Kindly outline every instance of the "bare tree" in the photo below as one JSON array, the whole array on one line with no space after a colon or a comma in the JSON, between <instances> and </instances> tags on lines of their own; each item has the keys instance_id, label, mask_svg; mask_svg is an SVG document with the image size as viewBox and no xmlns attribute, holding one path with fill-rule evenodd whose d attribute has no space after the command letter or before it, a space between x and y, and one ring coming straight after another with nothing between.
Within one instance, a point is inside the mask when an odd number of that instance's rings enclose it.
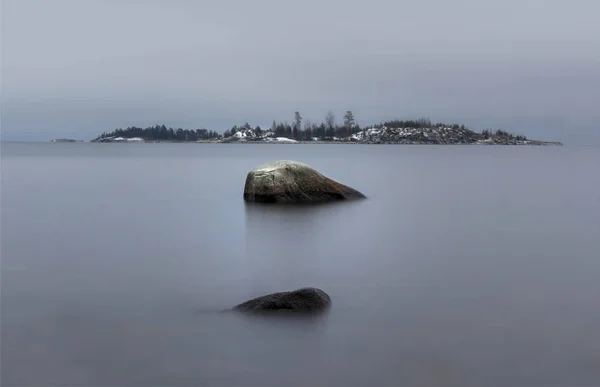
<instances>
[{"instance_id":1,"label":"bare tree","mask_svg":"<svg viewBox=\"0 0 600 387\"><path fill-rule=\"evenodd\" d=\"M313 125L311 121L309 119L305 119L307 120L304 120L304 131L306 139L310 140L310 138L311 140L313 135L313 131L312 129Z\"/></svg>"},{"instance_id":2,"label":"bare tree","mask_svg":"<svg viewBox=\"0 0 600 387\"><path fill-rule=\"evenodd\" d=\"M301 125L302 119L303 119L298 111L296 111L294 115L294 122L297 129L299 130L301 129Z\"/></svg>"},{"instance_id":3,"label":"bare tree","mask_svg":"<svg viewBox=\"0 0 600 387\"><path fill-rule=\"evenodd\" d=\"M325 116L325 122L327 127L331 129L334 128L335 124L335 116L334 114L330 109Z\"/></svg>"},{"instance_id":4,"label":"bare tree","mask_svg":"<svg viewBox=\"0 0 600 387\"><path fill-rule=\"evenodd\" d=\"M293 136L296 140L298 140L300 136L302 118L299 112L297 110L294 115L294 119Z\"/></svg>"}]
</instances>

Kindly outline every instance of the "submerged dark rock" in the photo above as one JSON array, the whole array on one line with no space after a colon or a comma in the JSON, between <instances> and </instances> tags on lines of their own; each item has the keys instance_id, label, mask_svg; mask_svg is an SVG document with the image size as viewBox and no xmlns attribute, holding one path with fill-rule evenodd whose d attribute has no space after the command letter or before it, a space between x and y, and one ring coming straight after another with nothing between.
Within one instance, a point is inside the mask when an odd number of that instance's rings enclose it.
<instances>
[{"instance_id":1,"label":"submerged dark rock","mask_svg":"<svg viewBox=\"0 0 600 387\"><path fill-rule=\"evenodd\" d=\"M230 310L249 313L295 312L307 314L322 312L326 310L330 307L331 301L330 296L322 290L317 288L308 287L291 291L274 293L255 298L240 304Z\"/></svg>"},{"instance_id":2,"label":"submerged dark rock","mask_svg":"<svg viewBox=\"0 0 600 387\"><path fill-rule=\"evenodd\" d=\"M255 168L247 174L244 190L244 200L251 202L273 203L284 202L317 202L363 198L366 197L361 192L337 182L323 175L313 168L303 163L292 161L278 161Z\"/></svg>"}]
</instances>

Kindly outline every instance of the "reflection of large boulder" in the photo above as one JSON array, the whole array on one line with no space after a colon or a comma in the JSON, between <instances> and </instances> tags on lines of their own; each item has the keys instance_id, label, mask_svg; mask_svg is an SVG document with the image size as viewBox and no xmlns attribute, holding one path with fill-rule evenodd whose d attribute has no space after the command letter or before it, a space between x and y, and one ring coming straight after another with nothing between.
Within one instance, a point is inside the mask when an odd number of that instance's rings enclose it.
<instances>
[{"instance_id":1,"label":"reflection of large boulder","mask_svg":"<svg viewBox=\"0 0 600 387\"><path fill-rule=\"evenodd\" d=\"M266 202L270 203L281 202L314 202L360 198L365 198L363 194L354 189L339 183L325 176L306 164L292 161L278 161L258 167L247 174L244 192L244 200L252 202Z\"/></svg>"},{"instance_id":2,"label":"reflection of large boulder","mask_svg":"<svg viewBox=\"0 0 600 387\"><path fill-rule=\"evenodd\" d=\"M330 296L319 288L303 288L292 291L274 293L252 299L234 307L234 311L258 313L276 312L280 311L291 312L310 313L321 312L325 310L330 306L331 302Z\"/></svg>"}]
</instances>

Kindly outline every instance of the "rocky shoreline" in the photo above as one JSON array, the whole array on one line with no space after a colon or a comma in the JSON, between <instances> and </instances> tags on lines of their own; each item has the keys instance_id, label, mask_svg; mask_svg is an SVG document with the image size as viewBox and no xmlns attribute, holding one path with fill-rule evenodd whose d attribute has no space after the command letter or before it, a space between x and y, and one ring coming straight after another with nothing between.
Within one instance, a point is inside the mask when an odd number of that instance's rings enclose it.
<instances>
[{"instance_id":1,"label":"rocky shoreline","mask_svg":"<svg viewBox=\"0 0 600 387\"><path fill-rule=\"evenodd\" d=\"M228 137L223 138L215 142L222 143L248 143L301 144L391 144L414 145L515 145L544 146L562 146L561 142L544 141L527 139L523 136L515 136L502 131L478 133L463 127L442 126L421 128L390 128L383 126L362 130L346 138L313 138L309 141L299 141L287 138L275 137L272 131L259 133L251 128L238 131Z\"/></svg>"}]
</instances>

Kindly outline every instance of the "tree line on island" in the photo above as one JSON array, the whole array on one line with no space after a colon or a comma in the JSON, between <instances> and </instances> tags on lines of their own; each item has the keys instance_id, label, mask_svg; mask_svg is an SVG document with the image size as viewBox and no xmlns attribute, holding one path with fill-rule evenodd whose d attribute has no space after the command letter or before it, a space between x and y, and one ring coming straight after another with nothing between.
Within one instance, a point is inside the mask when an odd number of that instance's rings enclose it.
<instances>
[{"instance_id":1,"label":"tree line on island","mask_svg":"<svg viewBox=\"0 0 600 387\"><path fill-rule=\"evenodd\" d=\"M361 127L357 124L352 110L348 110L344 115L341 125L337 123L335 114L331 111L327 112L322 123L316 123L302 117L298 110L294 114L293 123L273 121L269 128L253 127L247 122L240 126L235 125L221 134L215 131L207 129L196 129L168 128L164 125L157 125L145 128L136 127L120 128L108 133L104 132L93 141L101 141L114 138L140 138L147 141L165 141L192 142L217 140L234 136L237 132L252 131L260 136L267 135L275 137L283 137L299 141L312 141L316 139L323 141L334 140L348 140L353 135L366 129L387 128L450 128L461 131L468 137L474 137L486 139L499 137L519 141L527 141L527 137L520 135L514 135L506 131L485 129L480 134L462 125L455 124L433 123L428 118L422 118L415 120L392 120L369 126Z\"/></svg>"},{"instance_id":2,"label":"tree line on island","mask_svg":"<svg viewBox=\"0 0 600 387\"><path fill-rule=\"evenodd\" d=\"M462 125L454 124L437 123L433 124L428 118L422 118L415 120L392 120L379 123L379 124L361 127L357 124L352 111L348 110L344 115L342 125L336 124L336 118L333 112L329 111L325 116L324 122L318 124L306 119L303 124L303 119L299 112L295 112L293 123L281 122L274 121L268 130L276 137L284 137L300 141L310 141L316 138L320 140L347 139L353 135L366 129L381 128L444 128L448 127L456 130L460 130L466 133L471 133L476 136L481 136L485 139L492 137L502 137L513 140L522 141L527 141L526 137L522 135L514 135L501 129L494 131L487 129L480 134ZM224 137L230 137L239 131L252 129L253 128L247 123L240 127L235 126L224 133ZM265 130L258 126L253 129L258 134L262 134Z\"/></svg>"},{"instance_id":3,"label":"tree line on island","mask_svg":"<svg viewBox=\"0 0 600 387\"><path fill-rule=\"evenodd\" d=\"M323 122L319 124L313 122L309 120L304 120L297 110L294 114L294 118L293 123L273 121L271 127L264 129L259 126L254 127L255 134L261 135L265 132L269 132L275 137L283 137L299 141L310 141L316 138L323 140L330 140L336 138L344 139L362 130L359 125L357 125L352 111L348 110L343 117L343 123L340 125L336 123L336 117L332 111L328 111ZM254 129L247 123L239 127L235 126L225 132L223 137L229 137L240 131Z\"/></svg>"},{"instance_id":4,"label":"tree line on island","mask_svg":"<svg viewBox=\"0 0 600 387\"><path fill-rule=\"evenodd\" d=\"M131 127L124 129L119 128L109 133L103 132L95 141L110 138L116 138L120 137L125 138L141 138L145 140L156 141L169 141L192 142L203 140L208 140L217 139L222 136L216 131L205 129L185 129L179 128L175 129L170 127L168 129L164 124L145 128Z\"/></svg>"}]
</instances>

